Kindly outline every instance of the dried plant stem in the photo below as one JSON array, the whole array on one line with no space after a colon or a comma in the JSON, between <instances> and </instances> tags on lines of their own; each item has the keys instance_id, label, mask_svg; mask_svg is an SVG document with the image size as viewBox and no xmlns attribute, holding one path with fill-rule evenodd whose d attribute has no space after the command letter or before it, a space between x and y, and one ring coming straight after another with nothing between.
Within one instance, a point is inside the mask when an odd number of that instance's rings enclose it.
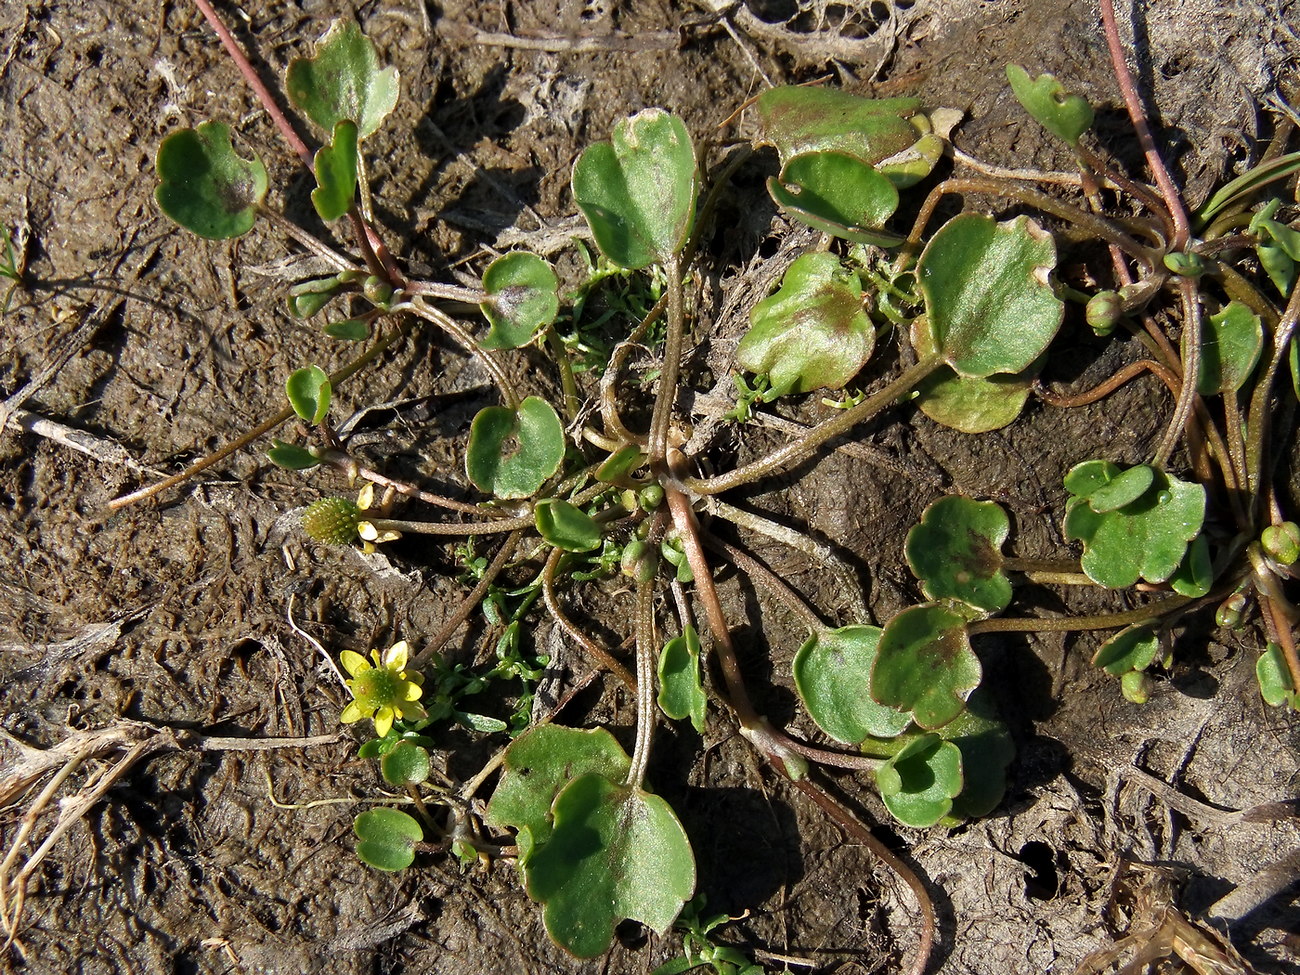
<instances>
[{"instance_id":1,"label":"dried plant stem","mask_svg":"<svg viewBox=\"0 0 1300 975\"><path fill-rule=\"evenodd\" d=\"M242 449L295 416L293 407L285 407L249 431L219 449L195 462L181 472L108 502L107 507L111 510L117 510L138 501L152 497L187 481ZM330 374L329 378L331 385L337 387L380 356L407 333L404 328L398 328L388 336L380 340L364 353L346 366Z\"/></svg>"},{"instance_id":2,"label":"dried plant stem","mask_svg":"<svg viewBox=\"0 0 1300 975\"><path fill-rule=\"evenodd\" d=\"M657 646L655 635L654 590L653 580L638 581L636 592L636 620L637 718L635 743L629 770L624 784L639 789L644 781L654 736L656 707L654 663Z\"/></svg>"}]
</instances>

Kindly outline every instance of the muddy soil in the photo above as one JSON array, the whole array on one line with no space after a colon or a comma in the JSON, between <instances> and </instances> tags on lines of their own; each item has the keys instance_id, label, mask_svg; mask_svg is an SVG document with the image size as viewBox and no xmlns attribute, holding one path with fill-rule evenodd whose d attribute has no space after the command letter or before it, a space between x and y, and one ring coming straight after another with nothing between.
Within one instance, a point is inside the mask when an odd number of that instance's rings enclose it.
<instances>
[{"instance_id":1,"label":"muddy soil","mask_svg":"<svg viewBox=\"0 0 1300 975\"><path fill-rule=\"evenodd\" d=\"M265 226L235 243L205 243L174 228L153 205L152 153L168 131L219 117L271 166L272 204L319 233L305 179L191 5L134 0L34 0L0 6L0 221L18 231L28 274L0 323L0 520L10 541L0 553L1 749L9 773L39 750L102 741L56 793L87 797L30 878L19 934L1 962L7 970L38 973L648 972L681 946L627 924L607 958L578 963L552 945L508 861L467 869L441 854L395 876L365 868L353 854L352 816L383 797L374 763L354 759L359 732L338 733L345 693L299 628L336 655L436 633L463 593L454 547L402 543L374 556L312 544L296 527L295 508L346 485L270 467L259 444L154 500L111 512L106 503L225 444L281 407L283 377L305 362L338 367L348 351L287 314L272 263L298 251ZM828 76L857 91L917 96L967 112L956 144L995 165L1062 169L1069 163L1022 113L1001 79L1006 61L1054 72L1102 107L1097 134L1110 152L1137 165L1094 9L1084 0L921 0L849 4L772 0L735 8L729 32L703 4L564 0L362 3L220 4L259 67L276 76L340 15L355 16L402 78L402 102L371 147L377 216L397 251L427 278L475 281L493 253L526 241L572 276L570 170L579 151L632 111L663 105L704 139L746 98L772 84ZM986 676L1018 743L1007 798L990 817L952 831L878 828L935 893L941 930L931 972L1065 973L1124 933L1108 907L1121 857L1170 868L1184 916L1196 918L1261 877L1295 875L1300 829L1285 813L1244 820L1226 812L1297 796L1300 732L1294 717L1262 706L1252 680L1259 631L1220 632L1200 618L1178 631L1176 656L1146 707L1125 703L1113 680L1089 667L1093 637L1001 638L980 643ZM1013 515L1017 555L1061 554L1062 473L1099 450L1118 463L1142 462L1163 430L1168 398L1144 379L1097 405L1067 412L1036 406L1005 432L963 437L904 409L857 432L858 453L835 452L734 499L835 545L880 622L919 596L900 549L924 507L945 492L1000 500ZM649 774L691 834L710 911L749 914L721 934L773 971L900 972L916 944L917 911L905 889L800 795L764 770L718 710L707 733L664 731ZM1161 2L1136 17L1137 73L1191 200L1253 160L1295 66L1294 7L1279 0ZM419 337L338 393L337 415L401 400L362 424L357 450L440 491L468 495L457 452L475 412L490 401L487 377L451 348ZM731 229L712 238L694 377L721 376L739 325L724 297L754 277L794 232L771 211L756 167L722 203ZM723 590L747 650L743 663L762 708L803 735L817 734L793 705L789 664L806 631L732 575ZM1234 945L1259 972L1300 973L1300 903L1286 887L1255 910L1229 915ZM853 602L827 567L765 539L741 537L831 619L848 622ZM1070 322L1054 347L1048 381L1089 385L1135 354ZM565 712L566 723L608 722L630 746L634 703L600 679ZM441 734L439 760L452 778L472 776L494 744L453 730ZM545 621L533 634L567 687L591 668ZM747 428L714 441L719 466L757 455L780 435ZM1115 600L1045 590L1028 598L1030 612L1114 610ZM0 813L4 849L19 839L47 774ZM863 781L839 774L832 785L870 821L891 821ZM487 660L496 635L478 621L456 635L456 660ZM7 872L11 878L56 823L52 804ZM628 606L626 596L594 589L590 607ZM264 738L301 739L270 750L244 747ZM1152 897L1157 881L1148 871L1133 882ZM520 382L542 375L521 358Z\"/></svg>"}]
</instances>

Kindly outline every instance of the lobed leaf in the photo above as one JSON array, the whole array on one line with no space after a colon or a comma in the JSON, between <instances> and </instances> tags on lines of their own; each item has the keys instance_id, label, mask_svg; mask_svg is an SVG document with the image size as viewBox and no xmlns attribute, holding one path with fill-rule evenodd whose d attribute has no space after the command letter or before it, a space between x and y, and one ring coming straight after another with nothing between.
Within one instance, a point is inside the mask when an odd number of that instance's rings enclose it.
<instances>
[{"instance_id":1,"label":"lobed leaf","mask_svg":"<svg viewBox=\"0 0 1300 975\"><path fill-rule=\"evenodd\" d=\"M858 373L871 356L875 342L875 330L862 308L862 288L857 275L843 266L835 255L826 252L801 255L788 268L777 292L757 303L751 312L751 327L737 347L736 358L743 369L770 377L770 387L764 398L771 399L793 392L807 392L817 388L841 388Z\"/></svg>"},{"instance_id":2,"label":"lobed leaf","mask_svg":"<svg viewBox=\"0 0 1300 975\"><path fill-rule=\"evenodd\" d=\"M414 861L415 847L423 838L423 831L417 820L402 811L385 807L380 807L361 813L354 821L354 831L360 840L356 850L358 857L364 862L378 869L391 872L406 868Z\"/></svg>"},{"instance_id":3,"label":"lobed leaf","mask_svg":"<svg viewBox=\"0 0 1300 975\"><path fill-rule=\"evenodd\" d=\"M1051 132L1071 146L1076 147L1082 133L1092 126L1094 115L1091 105L1081 96L1070 94L1052 74L1044 74L1033 80L1020 65L1008 64L1006 74L1017 99L1031 116Z\"/></svg>"},{"instance_id":4,"label":"lobed leaf","mask_svg":"<svg viewBox=\"0 0 1300 975\"><path fill-rule=\"evenodd\" d=\"M984 378L997 373L1020 373L1040 356L1055 335L1063 318L1063 303L1055 294L1049 278L1056 261L1054 242L1048 233L1024 216L1000 224L982 214L963 214L950 221L931 238L919 261L917 271L933 343L948 364L961 376Z\"/></svg>"},{"instance_id":5,"label":"lobed leaf","mask_svg":"<svg viewBox=\"0 0 1300 975\"><path fill-rule=\"evenodd\" d=\"M659 797L631 786L617 785L595 773L576 778L561 791L554 804L554 829L549 840L532 854L525 866L527 890L531 898L544 904L544 924L553 940L578 958L592 958L604 953L612 942L616 925L625 918L639 921L662 935L695 891L695 862L686 833L669 805Z\"/></svg>"},{"instance_id":6,"label":"lobed leaf","mask_svg":"<svg viewBox=\"0 0 1300 975\"><path fill-rule=\"evenodd\" d=\"M332 133L339 122L349 120L356 124L358 138L363 139L372 134L396 105L398 94L398 74L395 68L381 69L374 46L354 21L336 20L318 44L315 57L294 59L286 70L285 85L290 101L324 131Z\"/></svg>"},{"instance_id":7,"label":"lobed leaf","mask_svg":"<svg viewBox=\"0 0 1300 975\"><path fill-rule=\"evenodd\" d=\"M805 153L791 158L782 169L779 178L769 179L767 185L771 197L789 215L816 230L858 243L887 247L899 244L903 239L900 235L879 229L898 207L898 191L894 183L870 164L846 153L824 151Z\"/></svg>"},{"instance_id":8,"label":"lobed leaf","mask_svg":"<svg viewBox=\"0 0 1300 975\"><path fill-rule=\"evenodd\" d=\"M164 213L178 224L199 236L209 239L227 239L241 236L253 227L257 208L265 197L268 185L266 168L258 158L247 159L235 153L229 126L218 122L204 122L195 129L185 129L167 136L159 146L155 162L160 185L155 189L155 199Z\"/></svg>"},{"instance_id":9,"label":"lobed leaf","mask_svg":"<svg viewBox=\"0 0 1300 975\"><path fill-rule=\"evenodd\" d=\"M793 662L793 673L797 691L814 722L831 738L855 746L870 737L889 739L900 735L912 721L908 714L877 702L870 694L871 672L876 659L882 629L871 625L852 625L845 627L814 632L798 651Z\"/></svg>"},{"instance_id":10,"label":"lobed leaf","mask_svg":"<svg viewBox=\"0 0 1300 975\"><path fill-rule=\"evenodd\" d=\"M590 551L600 547L603 536L599 525L585 511L562 499L549 498L538 501L534 508L535 523L539 533L546 542L565 551L576 552Z\"/></svg>"},{"instance_id":11,"label":"lobed leaf","mask_svg":"<svg viewBox=\"0 0 1300 975\"><path fill-rule=\"evenodd\" d=\"M703 734L705 727L707 696L703 688L701 668L701 647L697 632L693 626L687 625L681 635L667 642L661 652L658 665L659 686L658 705L665 715L675 720L690 719L696 731Z\"/></svg>"},{"instance_id":12,"label":"lobed leaf","mask_svg":"<svg viewBox=\"0 0 1300 975\"><path fill-rule=\"evenodd\" d=\"M935 825L951 811L954 799L963 789L962 752L957 746L934 734L926 734L913 740L877 770L876 777L882 800L895 818L905 825L920 828Z\"/></svg>"},{"instance_id":13,"label":"lobed leaf","mask_svg":"<svg viewBox=\"0 0 1300 975\"><path fill-rule=\"evenodd\" d=\"M335 123L332 142L317 151L314 158L313 167L318 186L311 192L311 200L319 216L326 221L333 221L347 213L354 200L358 183L358 125L348 118Z\"/></svg>"},{"instance_id":14,"label":"lobed leaf","mask_svg":"<svg viewBox=\"0 0 1300 975\"><path fill-rule=\"evenodd\" d=\"M565 444L563 426L553 407L539 397L527 397L516 411L504 406L486 407L477 414L472 423L466 455L466 474L477 487L502 499L511 500L532 496L558 470L564 456Z\"/></svg>"},{"instance_id":15,"label":"lobed leaf","mask_svg":"<svg viewBox=\"0 0 1300 975\"><path fill-rule=\"evenodd\" d=\"M537 331L555 320L559 307L558 280L550 264L537 255L522 250L504 255L493 262L483 275L483 287L489 298L479 305L490 326L490 331L481 344L486 349L508 349L519 348L531 342Z\"/></svg>"},{"instance_id":16,"label":"lobed leaf","mask_svg":"<svg viewBox=\"0 0 1300 975\"><path fill-rule=\"evenodd\" d=\"M597 143L587 148L578 159L571 178L575 201L586 218L601 253L622 267L633 269L670 261L686 243L693 225L697 192L696 165L693 147L683 121L661 109L647 109L616 124L610 143Z\"/></svg>"},{"instance_id":17,"label":"lobed leaf","mask_svg":"<svg viewBox=\"0 0 1300 975\"><path fill-rule=\"evenodd\" d=\"M882 633L870 683L872 697L884 705L910 713L914 722L926 731L940 728L961 713L967 699L980 682L982 668L969 643L965 617L946 606L930 603L905 609L888 622Z\"/></svg>"},{"instance_id":18,"label":"lobed leaf","mask_svg":"<svg viewBox=\"0 0 1300 975\"><path fill-rule=\"evenodd\" d=\"M905 546L906 558L913 572L921 581L926 596L933 600L957 599L987 613L996 613L1006 608L1012 597L1011 584L1004 572L1001 548L1010 531L1010 521L1004 510L993 501L981 502L959 496L949 496L932 503L923 513L921 522L909 531Z\"/></svg>"}]
</instances>

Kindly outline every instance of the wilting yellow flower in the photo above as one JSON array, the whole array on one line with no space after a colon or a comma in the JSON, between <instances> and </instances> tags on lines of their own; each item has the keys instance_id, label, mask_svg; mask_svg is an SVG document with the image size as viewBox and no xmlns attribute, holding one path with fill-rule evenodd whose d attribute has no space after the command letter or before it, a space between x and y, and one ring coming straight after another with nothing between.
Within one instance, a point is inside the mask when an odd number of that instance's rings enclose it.
<instances>
[{"instance_id":1,"label":"wilting yellow flower","mask_svg":"<svg viewBox=\"0 0 1300 975\"><path fill-rule=\"evenodd\" d=\"M343 651L340 658L344 668L351 677L346 683L354 698L344 709L340 717L341 722L347 724L372 716L376 733L381 738L387 735L396 719L419 720L427 717L427 712L419 702L422 691L423 674L406 671L409 648L407 641L401 641L384 651L371 650L373 665L360 654L349 650Z\"/></svg>"}]
</instances>

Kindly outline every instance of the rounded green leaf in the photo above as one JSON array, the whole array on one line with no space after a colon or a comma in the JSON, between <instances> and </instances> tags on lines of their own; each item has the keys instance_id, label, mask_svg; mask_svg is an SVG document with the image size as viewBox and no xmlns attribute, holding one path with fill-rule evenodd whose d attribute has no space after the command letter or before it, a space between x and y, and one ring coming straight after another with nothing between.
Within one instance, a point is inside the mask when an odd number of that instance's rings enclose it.
<instances>
[{"instance_id":1,"label":"rounded green leaf","mask_svg":"<svg viewBox=\"0 0 1300 975\"><path fill-rule=\"evenodd\" d=\"M398 94L398 74L395 68L380 69L375 48L355 22L340 19L334 23L318 44L315 58L293 59L286 72L285 85L290 101L324 131L332 134L340 121L349 120L357 124L359 139L371 135L396 105Z\"/></svg>"},{"instance_id":2,"label":"rounded green leaf","mask_svg":"<svg viewBox=\"0 0 1300 975\"><path fill-rule=\"evenodd\" d=\"M1097 584L1119 589L1133 585L1139 578L1156 584L1168 580L1183 561L1190 541L1199 534L1205 515L1206 496L1203 485L1183 482L1155 470L1151 484L1141 496L1117 509L1097 512L1091 502L1100 491L1105 499L1106 488L1123 474L1110 474L1118 469L1106 462L1089 462L1073 469L1065 480L1073 495L1075 486L1088 493L1070 498L1064 524L1066 538L1082 541L1085 550L1081 562L1083 572Z\"/></svg>"},{"instance_id":3,"label":"rounded green leaf","mask_svg":"<svg viewBox=\"0 0 1300 975\"><path fill-rule=\"evenodd\" d=\"M405 813L385 806L361 813L354 821L354 831L360 840L356 850L358 857L364 862L378 869L386 871L396 871L406 868L414 861L415 847L423 838L423 831L417 820Z\"/></svg>"},{"instance_id":4,"label":"rounded green leaf","mask_svg":"<svg viewBox=\"0 0 1300 975\"><path fill-rule=\"evenodd\" d=\"M859 243L892 246L901 242L903 237L879 229L898 207L898 191L893 182L868 163L846 153L826 151L801 154L790 159L777 179L769 179L767 185L772 199L791 216L816 230Z\"/></svg>"},{"instance_id":5,"label":"rounded green leaf","mask_svg":"<svg viewBox=\"0 0 1300 975\"><path fill-rule=\"evenodd\" d=\"M554 321L559 309L558 280L550 264L535 254L520 251L507 254L492 262L483 276L483 287L489 298L479 306L492 328L481 344L488 349L518 348L529 343L538 330Z\"/></svg>"},{"instance_id":6,"label":"rounded green leaf","mask_svg":"<svg viewBox=\"0 0 1300 975\"><path fill-rule=\"evenodd\" d=\"M317 366L313 365L296 370L291 374L286 383L287 397L296 414L306 422L314 425L321 423L328 411L332 389L328 374Z\"/></svg>"},{"instance_id":7,"label":"rounded green leaf","mask_svg":"<svg viewBox=\"0 0 1300 975\"><path fill-rule=\"evenodd\" d=\"M1127 672L1144 670L1154 662L1159 652L1159 642L1152 627L1147 623L1126 628L1102 644L1092 659L1092 664L1104 670L1113 676L1121 677Z\"/></svg>"},{"instance_id":8,"label":"rounded green leaf","mask_svg":"<svg viewBox=\"0 0 1300 975\"><path fill-rule=\"evenodd\" d=\"M1030 395L1034 377L1039 371L1041 359L1022 372L1013 375L999 374L984 378L958 376L949 366L941 366L922 380L916 387L916 404L923 413L937 423L970 434L987 432L1007 426L1019 416ZM936 351L926 316L922 315L912 321L911 339L918 356L925 359Z\"/></svg>"},{"instance_id":9,"label":"rounded green leaf","mask_svg":"<svg viewBox=\"0 0 1300 975\"><path fill-rule=\"evenodd\" d=\"M603 729L583 730L548 724L536 727L519 736L507 749L503 761L503 775L489 802L486 822L494 827L514 829L535 845L543 844L551 834L551 808L557 795L573 778L593 772L610 780L622 780L630 769L630 759L611 734Z\"/></svg>"},{"instance_id":10,"label":"rounded green leaf","mask_svg":"<svg viewBox=\"0 0 1300 975\"><path fill-rule=\"evenodd\" d=\"M551 498L538 501L534 508L535 522L539 533L546 542L565 551L576 552L590 551L600 547L603 536L599 525L583 510L564 500Z\"/></svg>"},{"instance_id":11,"label":"rounded green leaf","mask_svg":"<svg viewBox=\"0 0 1300 975\"><path fill-rule=\"evenodd\" d=\"M585 216L601 253L622 267L636 269L669 261L684 245L692 229L697 191L695 153L683 121L658 108L648 109L617 123L610 143L598 143L586 148L575 165L571 180L575 200Z\"/></svg>"},{"instance_id":12,"label":"rounded green leaf","mask_svg":"<svg viewBox=\"0 0 1300 975\"><path fill-rule=\"evenodd\" d=\"M923 604L904 610L888 622L882 633L870 683L872 697L883 705L911 713L913 721L924 730L933 730L944 725L961 713L967 699L980 682L983 670L970 645L964 617L946 606L935 604Z\"/></svg>"},{"instance_id":13,"label":"rounded green leaf","mask_svg":"<svg viewBox=\"0 0 1300 975\"><path fill-rule=\"evenodd\" d=\"M229 126L216 122L206 122L193 129L186 129L169 135L159 146L155 163L160 184L155 191L156 201L165 214L177 223L199 236L210 239L228 239L243 235L254 225L257 207L265 197L268 183L266 170L260 159L240 157L234 150Z\"/></svg>"},{"instance_id":14,"label":"rounded green leaf","mask_svg":"<svg viewBox=\"0 0 1300 975\"><path fill-rule=\"evenodd\" d=\"M660 709L670 718L677 720L690 718L695 731L703 733L705 728L707 697L703 687L700 660L701 648L697 632L688 624L681 635L667 642L660 655L658 666L660 686L658 701Z\"/></svg>"},{"instance_id":15,"label":"rounded green leaf","mask_svg":"<svg viewBox=\"0 0 1300 975\"><path fill-rule=\"evenodd\" d=\"M1139 465L1116 474L1104 484L1097 487L1088 494L1088 504L1096 513L1101 514L1117 510L1136 501L1149 490L1155 480L1156 472L1151 466Z\"/></svg>"},{"instance_id":16,"label":"rounded green leaf","mask_svg":"<svg viewBox=\"0 0 1300 975\"><path fill-rule=\"evenodd\" d=\"M875 330L862 308L862 288L857 275L845 268L835 256L826 252L801 255L789 267L777 292L757 303L751 312L751 327L735 350L738 362L747 371L770 376L770 387L764 398L770 399L793 392L802 393L818 388L841 388L859 372L874 350Z\"/></svg>"},{"instance_id":17,"label":"rounded green leaf","mask_svg":"<svg viewBox=\"0 0 1300 975\"><path fill-rule=\"evenodd\" d=\"M1094 114L1091 106L1082 96L1069 94L1052 74L1044 74L1033 80L1019 65L1009 64L1006 69L1008 80L1017 99L1031 116L1056 136L1072 146L1077 146L1080 136L1092 125Z\"/></svg>"},{"instance_id":18,"label":"rounded green leaf","mask_svg":"<svg viewBox=\"0 0 1300 975\"><path fill-rule=\"evenodd\" d=\"M1288 706L1294 710L1300 711L1300 696L1292 681L1282 649L1278 644L1270 642L1257 661L1256 674L1263 700L1270 706Z\"/></svg>"},{"instance_id":19,"label":"rounded green leaf","mask_svg":"<svg viewBox=\"0 0 1300 975\"><path fill-rule=\"evenodd\" d=\"M1003 560L1001 549L1010 531L1009 518L999 504L991 501L981 502L959 496L949 496L936 501L924 511L921 522L909 531L905 547L906 558L912 570L921 581L926 596L933 600L956 599L987 613L996 613L1006 608L1013 596L1010 581L1002 570Z\"/></svg>"},{"instance_id":20,"label":"rounded green leaf","mask_svg":"<svg viewBox=\"0 0 1300 975\"><path fill-rule=\"evenodd\" d=\"M954 797L960 794L963 786L962 753L957 746L933 734L917 737L877 770L876 777L882 800L893 815L904 825L920 828L933 826L951 811Z\"/></svg>"},{"instance_id":21,"label":"rounded green leaf","mask_svg":"<svg viewBox=\"0 0 1300 975\"><path fill-rule=\"evenodd\" d=\"M551 404L537 397L527 397L516 411L504 406L487 407L478 413L472 423L466 458L467 475L478 488L506 500L530 497L558 470L564 455L565 441L562 423Z\"/></svg>"},{"instance_id":22,"label":"rounded green leaf","mask_svg":"<svg viewBox=\"0 0 1300 975\"><path fill-rule=\"evenodd\" d=\"M544 924L553 940L579 959L599 956L610 947L616 925L625 918L639 921L662 935L695 891L695 864L688 837L670 806L661 798L631 786L617 785L595 773L576 778L559 794L554 805L554 829L549 840L534 851L524 867L529 896L544 904Z\"/></svg>"},{"instance_id":23,"label":"rounded green leaf","mask_svg":"<svg viewBox=\"0 0 1300 975\"><path fill-rule=\"evenodd\" d=\"M352 205L356 192L358 180L358 130L356 122L345 118L334 125L332 143L316 151L313 167L318 186L311 194L313 206L324 221L332 221L344 215Z\"/></svg>"},{"instance_id":24,"label":"rounded green leaf","mask_svg":"<svg viewBox=\"0 0 1300 975\"><path fill-rule=\"evenodd\" d=\"M801 647L793 660L793 674L798 693L813 720L829 737L846 744L857 745L869 737L893 738L902 733L911 722L910 715L876 702L870 695L870 679L882 631L878 626L853 625L841 628L815 632Z\"/></svg>"},{"instance_id":25,"label":"rounded green leaf","mask_svg":"<svg viewBox=\"0 0 1300 975\"><path fill-rule=\"evenodd\" d=\"M1231 300L1219 313L1208 316L1202 340L1202 354L1196 389L1205 396L1237 391L1245 385L1258 362L1263 344L1263 330L1260 319L1247 305Z\"/></svg>"},{"instance_id":26,"label":"rounded green leaf","mask_svg":"<svg viewBox=\"0 0 1300 975\"><path fill-rule=\"evenodd\" d=\"M399 742L380 759L381 773L386 782L393 786L402 787L419 784L427 780L431 769L429 753L424 747L408 742Z\"/></svg>"},{"instance_id":27,"label":"rounded green leaf","mask_svg":"<svg viewBox=\"0 0 1300 975\"><path fill-rule=\"evenodd\" d=\"M1063 303L1055 295L1048 276L1055 265L1055 245L1050 235L1024 216L1000 224L982 214L963 214L950 221L933 236L918 262L918 277L935 345L951 367L960 375L984 378L996 373L1017 373L1026 369L1045 349L1055 335L1063 318Z\"/></svg>"}]
</instances>

